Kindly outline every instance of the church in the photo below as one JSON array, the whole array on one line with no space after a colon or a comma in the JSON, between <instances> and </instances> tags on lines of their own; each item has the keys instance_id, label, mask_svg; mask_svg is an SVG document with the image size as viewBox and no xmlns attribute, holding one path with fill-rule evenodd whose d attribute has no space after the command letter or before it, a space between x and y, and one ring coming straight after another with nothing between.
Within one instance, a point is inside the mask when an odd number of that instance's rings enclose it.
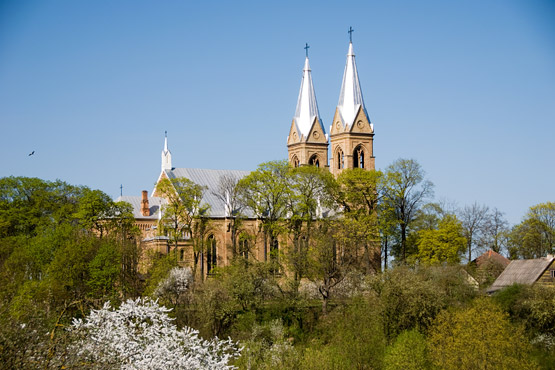
<instances>
[{"instance_id":1,"label":"church","mask_svg":"<svg viewBox=\"0 0 555 370\"><path fill-rule=\"evenodd\" d=\"M352 38L349 43L347 56L339 98L332 122L327 132L320 115L312 80L308 52L305 59L300 89L295 112L287 138L288 156L289 164L293 167L309 165L328 168L336 178L344 169L359 168L367 170L375 170L375 159L373 151L374 129L365 107L356 64ZM210 231L206 238L205 249L200 256L201 273L208 276L215 267L228 265L232 259L230 227L230 208L225 196L217 196L221 179L225 177L238 180L248 175L250 171L199 169L173 167L171 153L168 146L168 139L166 133L161 158L161 172L156 183L164 179L174 179L184 177L205 188L202 202L209 206ZM168 200L157 196L156 187L150 196L145 189L140 196L121 196L116 200L131 203L136 224L141 232L141 244L144 251L165 254L170 251L170 238L159 231L158 227ZM241 226L238 242L242 257L266 261L270 254L258 232L261 221L247 212ZM177 246L177 258L182 266L191 266L194 262L193 245L186 234ZM270 242L269 249L280 250L280 245L285 245L286 238ZM251 235L244 239L241 235Z\"/></svg>"}]
</instances>

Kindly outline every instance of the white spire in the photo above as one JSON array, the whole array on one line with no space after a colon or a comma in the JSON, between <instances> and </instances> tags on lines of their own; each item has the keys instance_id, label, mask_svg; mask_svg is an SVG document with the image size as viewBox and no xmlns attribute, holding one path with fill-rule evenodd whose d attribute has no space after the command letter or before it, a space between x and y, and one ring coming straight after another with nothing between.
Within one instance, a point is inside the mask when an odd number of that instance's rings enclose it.
<instances>
[{"instance_id":1,"label":"white spire","mask_svg":"<svg viewBox=\"0 0 555 370\"><path fill-rule=\"evenodd\" d=\"M303 75L294 119L300 134L307 138L315 118L316 118L324 134L325 134L325 129L319 116L319 112L311 76L311 72L308 55L305 60L305 64L303 70Z\"/></svg>"},{"instance_id":2,"label":"white spire","mask_svg":"<svg viewBox=\"0 0 555 370\"><path fill-rule=\"evenodd\" d=\"M165 137L164 148L162 152L162 167L161 165L162 171L168 170L171 170L172 168L171 152L168 149L167 130L165 133Z\"/></svg>"},{"instance_id":3,"label":"white spire","mask_svg":"<svg viewBox=\"0 0 555 370\"><path fill-rule=\"evenodd\" d=\"M347 57L339 100L338 107L341 117L345 126L351 126L359 109L361 106L369 120L369 118L366 112L359 80L355 59L352 42L350 42Z\"/></svg>"}]
</instances>

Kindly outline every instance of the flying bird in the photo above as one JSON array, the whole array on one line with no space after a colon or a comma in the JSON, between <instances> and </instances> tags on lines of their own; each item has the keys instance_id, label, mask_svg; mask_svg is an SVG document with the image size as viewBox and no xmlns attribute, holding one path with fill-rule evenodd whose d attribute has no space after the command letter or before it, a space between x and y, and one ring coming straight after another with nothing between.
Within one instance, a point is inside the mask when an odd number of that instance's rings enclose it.
<instances>
[{"instance_id":1,"label":"flying bird","mask_svg":"<svg viewBox=\"0 0 555 370\"><path fill-rule=\"evenodd\" d=\"M30 156L34 155L35 151L34 150L29 154L27 155Z\"/></svg>"}]
</instances>

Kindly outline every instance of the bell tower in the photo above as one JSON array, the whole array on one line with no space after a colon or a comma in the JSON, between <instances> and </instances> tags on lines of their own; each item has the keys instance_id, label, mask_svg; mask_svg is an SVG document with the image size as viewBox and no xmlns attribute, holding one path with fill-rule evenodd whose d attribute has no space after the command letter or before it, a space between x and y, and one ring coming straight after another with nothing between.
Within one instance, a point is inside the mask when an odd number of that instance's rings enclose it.
<instances>
[{"instance_id":1,"label":"bell tower","mask_svg":"<svg viewBox=\"0 0 555 370\"><path fill-rule=\"evenodd\" d=\"M351 36L340 94L339 100L332 123L330 127L331 157L330 165L332 174L336 177L346 168L362 168L370 171L375 169L375 159L373 151L373 145L374 129L366 110L364 103L358 75ZM352 36L352 27L348 33Z\"/></svg>"},{"instance_id":2,"label":"bell tower","mask_svg":"<svg viewBox=\"0 0 555 370\"><path fill-rule=\"evenodd\" d=\"M303 71L303 75L295 113L287 140L289 162L293 167L297 167L305 165L314 165L320 167L328 167L328 136L325 131L322 121L320 118L316 98L312 81L308 55L308 43L305 47L306 53L306 57Z\"/></svg>"}]
</instances>

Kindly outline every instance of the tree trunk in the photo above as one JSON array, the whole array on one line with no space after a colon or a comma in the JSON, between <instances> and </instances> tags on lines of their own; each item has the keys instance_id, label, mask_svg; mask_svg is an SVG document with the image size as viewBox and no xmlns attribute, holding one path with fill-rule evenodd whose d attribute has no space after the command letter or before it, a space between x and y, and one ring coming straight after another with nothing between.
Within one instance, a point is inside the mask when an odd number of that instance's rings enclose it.
<instances>
[{"instance_id":1,"label":"tree trunk","mask_svg":"<svg viewBox=\"0 0 555 370\"><path fill-rule=\"evenodd\" d=\"M384 248L384 270L387 270L388 268L388 239L389 239L386 235L385 239Z\"/></svg>"},{"instance_id":2,"label":"tree trunk","mask_svg":"<svg viewBox=\"0 0 555 370\"><path fill-rule=\"evenodd\" d=\"M327 315L328 311L328 310L329 288L326 287L322 285L319 287L319 291L322 296L322 315L325 316Z\"/></svg>"},{"instance_id":3,"label":"tree trunk","mask_svg":"<svg viewBox=\"0 0 555 370\"><path fill-rule=\"evenodd\" d=\"M402 262L405 263L406 261L406 225L403 223L401 223L401 238L402 256Z\"/></svg>"}]
</instances>

